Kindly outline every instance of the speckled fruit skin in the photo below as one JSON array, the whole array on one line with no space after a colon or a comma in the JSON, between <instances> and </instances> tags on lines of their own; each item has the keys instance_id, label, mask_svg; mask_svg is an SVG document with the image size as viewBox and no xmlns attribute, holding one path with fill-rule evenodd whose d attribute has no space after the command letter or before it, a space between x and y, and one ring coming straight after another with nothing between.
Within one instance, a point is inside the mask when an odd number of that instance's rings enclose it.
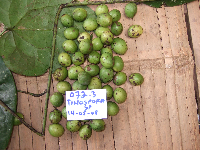
<instances>
[{"instance_id":1,"label":"speckled fruit skin","mask_svg":"<svg viewBox=\"0 0 200 150\"><path fill-rule=\"evenodd\" d=\"M63 103L64 102L64 98L62 94L58 92L57 92L53 93L53 94L50 98L50 103L55 107L60 107Z\"/></svg>"},{"instance_id":2,"label":"speckled fruit skin","mask_svg":"<svg viewBox=\"0 0 200 150\"><path fill-rule=\"evenodd\" d=\"M70 28L65 29L64 34L65 37L69 40L75 40L79 35L79 29L74 27L68 27Z\"/></svg>"},{"instance_id":3,"label":"speckled fruit skin","mask_svg":"<svg viewBox=\"0 0 200 150\"><path fill-rule=\"evenodd\" d=\"M85 71L89 73L92 77L98 75L100 71L100 67L98 65L90 64L88 65L84 68Z\"/></svg>"},{"instance_id":4,"label":"speckled fruit skin","mask_svg":"<svg viewBox=\"0 0 200 150\"><path fill-rule=\"evenodd\" d=\"M89 54L88 59L88 61L93 64L98 64L100 61L100 55L97 51L93 51Z\"/></svg>"},{"instance_id":5,"label":"speckled fruit skin","mask_svg":"<svg viewBox=\"0 0 200 150\"><path fill-rule=\"evenodd\" d=\"M108 13L104 13L97 16L97 22L100 26L105 27L107 27L111 25L112 23L112 16Z\"/></svg>"},{"instance_id":6,"label":"speckled fruit skin","mask_svg":"<svg viewBox=\"0 0 200 150\"><path fill-rule=\"evenodd\" d=\"M128 48L126 43L125 40L122 39L122 38L116 37L118 38L114 38L112 44L111 43L111 48L114 52L118 54L123 55L125 54Z\"/></svg>"},{"instance_id":7,"label":"speckled fruit skin","mask_svg":"<svg viewBox=\"0 0 200 150\"><path fill-rule=\"evenodd\" d=\"M78 75L78 82L83 85L88 85L90 83L91 79L92 78L90 74L84 71L82 73L81 71Z\"/></svg>"},{"instance_id":8,"label":"speckled fruit skin","mask_svg":"<svg viewBox=\"0 0 200 150\"><path fill-rule=\"evenodd\" d=\"M71 58L69 54L64 52L60 53L58 57L58 61L62 66L67 67L71 65Z\"/></svg>"},{"instance_id":9,"label":"speckled fruit skin","mask_svg":"<svg viewBox=\"0 0 200 150\"><path fill-rule=\"evenodd\" d=\"M105 123L103 119L93 119L92 121L91 119L90 125L93 130L97 132L100 132L105 130Z\"/></svg>"},{"instance_id":10,"label":"speckled fruit skin","mask_svg":"<svg viewBox=\"0 0 200 150\"><path fill-rule=\"evenodd\" d=\"M114 84L119 86L125 83L127 79L127 77L125 73L123 72L118 72L114 75L113 82Z\"/></svg>"},{"instance_id":11,"label":"speckled fruit skin","mask_svg":"<svg viewBox=\"0 0 200 150\"><path fill-rule=\"evenodd\" d=\"M124 67L124 63L122 58L119 56L114 56L114 60L115 62L113 68L114 71L117 72L122 71Z\"/></svg>"},{"instance_id":12,"label":"speckled fruit skin","mask_svg":"<svg viewBox=\"0 0 200 150\"><path fill-rule=\"evenodd\" d=\"M63 26L67 27L71 27L75 24L74 23L73 17L67 14L63 14L61 17L61 24L62 22Z\"/></svg>"},{"instance_id":13,"label":"speckled fruit skin","mask_svg":"<svg viewBox=\"0 0 200 150\"><path fill-rule=\"evenodd\" d=\"M129 80L132 85L136 86L141 85L144 81L144 80L143 76L139 73L133 73L129 76Z\"/></svg>"},{"instance_id":14,"label":"speckled fruit skin","mask_svg":"<svg viewBox=\"0 0 200 150\"><path fill-rule=\"evenodd\" d=\"M103 66L100 70L99 76L101 80L103 83L107 83L113 80L113 78L114 74L113 69L108 69L104 67Z\"/></svg>"},{"instance_id":15,"label":"speckled fruit skin","mask_svg":"<svg viewBox=\"0 0 200 150\"><path fill-rule=\"evenodd\" d=\"M71 67L70 67L68 71L68 75L69 79L73 80L77 80L78 78L78 74L83 71L85 70L80 66L73 66Z\"/></svg>"},{"instance_id":16,"label":"speckled fruit skin","mask_svg":"<svg viewBox=\"0 0 200 150\"><path fill-rule=\"evenodd\" d=\"M137 5L135 3L131 2L127 4L126 3L125 9L125 13L126 17L131 18L133 18L137 12Z\"/></svg>"},{"instance_id":17,"label":"speckled fruit skin","mask_svg":"<svg viewBox=\"0 0 200 150\"><path fill-rule=\"evenodd\" d=\"M109 31L111 30L107 27L103 27L99 26L95 31L95 33L97 37L101 37L101 34L105 31Z\"/></svg>"},{"instance_id":18,"label":"speckled fruit skin","mask_svg":"<svg viewBox=\"0 0 200 150\"><path fill-rule=\"evenodd\" d=\"M101 88L103 89L106 89L106 94L107 100L110 100L112 98L113 94L113 88L109 85L105 85Z\"/></svg>"},{"instance_id":19,"label":"speckled fruit skin","mask_svg":"<svg viewBox=\"0 0 200 150\"><path fill-rule=\"evenodd\" d=\"M60 122L62 118L62 114L60 110L54 109L54 110L50 112L49 117L49 121L50 119L51 123L55 124Z\"/></svg>"},{"instance_id":20,"label":"speckled fruit skin","mask_svg":"<svg viewBox=\"0 0 200 150\"><path fill-rule=\"evenodd\" d=\"M79 130L81 126L81 122L77 120L73 120L71 121L67 121L66 127L67 129L68 130L72 132L75 132L79 131Z\"/></svg>"},{"instance_id":21,"label":"speckled fruit skin","mask_svg":"<svg viewBox=\"0 0 200 150\"><path fill-rule=\"evenodd\" d=\"M102 84L100 79L97 77L92 77L92 78L89 85L88 86L89 91L90 90L95 89L101 89L102 88Z\"/></svg>"},{"instance_id":22,"label":"speckled fruit skin","mask_svg":"<svg viewBox=\"0 0 200 150\"><path fill-rule=\"evenodd\" d=\"M107 114L110 116L114 116L118 114L119 113L119 109L118 105L114 102L108 101L107 104Z\"/></svg>"},{"instance_id":23,"label":"speckled fruit skin","mask_svg":"<svg viewBox=\"0 0 200 150\"><path fill-rule=\"evenodd\" d=\"M73 16L74 20L79 21L77 22L81 22L85 20L87 16L87 11L85 9L81 8L76 8L73 12Z\"/></svg>"},{"instance_id":24,"label":"speckled fruit skin","mask_svg":"<svg viewBox=\"0 0 200 150\"><path fill-rule=\"evenodd\" d=\"M66 79L68 75L68 73L67 68L63 67L56 69L54 73L53 74L54 79L58 81L62 81Z\"/></svg>"},{"instance_id":25,"label":"speckled fruit skin","mask_svg":"<svg viewBox=\"0 0 200 150\"><path fill-rule=\"evenodd\" d=\"M94 51L98 51L102 49L103 47L103 43L102 43L100 38L98 36L96 39L95 37L92 41L93 49Z\"/></svg>"},{"instance_id":26,"label":"speckled fruit skin","mask_svg":"<svg viewBox=\"0 0 200 150\"><path fill-rule=\"evenodd\" d=\"M133 25L129 27L128 32L128 36L132 38L136 38L140 36L143 32L143 28L139 25Z\"/></svg>"},{"instance_id":27,"label":"speckled fruit skin","mask_svg":"<svg viewBox=\"0 0 200 150\"><path fill-rule=\"evenodd\" d=\"M54 137L61 137L64 133L65 130L64 129L62 125L58 124L50 124L48 129L51 136L52 135Z\"/></svg>"},{"instance_id":28,"label":"speckled fruit skin","mask_svg":"<svg viewBox=\"0 0 200 150\"><path fill-rule=\"evenodd\" d=\"M78 66L84 63L84 55L80 52L76 52L76 53L72 55L72 62L74 65Z\"/></svg>"},{"instance_id":29,"label":"speckled fruit skin","mask_svg":"<svg viewBox=\"0 0 200 150\"><path fill-rule=\"evenodd\" d=\"M110 31L105 31L101 34L101 38L100 38L102 43L105 45L111 45L112 41L113 43L113 37L114 39L113 33Z\"/></svg>"},{"instance_id":30,"label":"speckled fruit skin","mask_svg":"<svg viewBox=\"0 0 200 150\"><path fill-rule=\"evenodd\" d=\"M113 35L117 36L121 34L123 30L123 25L119 22L114 22L111 27L111 31L113 34Z\"/></svg>"},{"instance_id":31,"label":"speckled fruit skin","mask_svg":"<svg viewBox=\"0 0 200 150\"><path fill-rule=\"evenodd\" d=\"M76 43L74 42L76 41L71 40L67 40L63 42L62 46L64 50L68 53L73 54L78 50L78 47Z\"/></svg>"},{"instance_id":32,"label":"speckled fruit skin","mask_svg":"<svg viewBox=\"0 0 200 150\"><path fill-rule=\"evenodd\" d=\"M112 17L112 21L115 22L119 21L121 17L121 14L119 10L115 9L111 10L109 13Z\"/></svg>"},{"instance_id":33,"label":"speckled fruit skin","mask_svg":"<svg viewBox=\"0 0 200 150\"><path fill-rule=\"evenodd\" d=\"M93 48L93 45L91 40L87 39L86 39L82 41L81 41L79 45L80 52L84 54L88 54L92 52Z\"/></svg>"},{"instance_id":34,"label":"speckled fruit skin","mask_svg":"<svg viewBox=\"0 0 200 150\"><path fill-rule=\"evenodd\" d=\"M112 55L108 53L103 53L101 56L100 61L103 67L104 66L105 68L109 68L108 69L113 67L114 63L114 59Z\"/></svg>"},{"instance_id":35,"label":"speckled fruit skin","mask_svg":"<svg viewBox=\"0 0 200 150\"><path fill-rule=\"evenodd\" d=\"M123 88L119 87L115 89L113 95L115 101L119 104L124 103L125 102L127 98L127 94L125 90Z\"/></svg>"},{"instance_id":36,"label":"speckled fruit skin","mask_svg":"<svg viewBox=\"0 0 200 150\"><path fill-rule=\"evenodd\" d=\"M82 138L80 139L86 140L90 138L92 134L92 127L91 129L90 125L86 124L84 126L83 124L79 130L79 136Z\"/></svg>"},{"instance_id":37,"label":"speckled fruit skin","mask_svg":"<svg viewBox=\"0 0 200 150\"><path fill-rule=\"evenodd\" d=\"M91 38L89 33L87 32L84 32L80 33L80 34L77 39L79 43L84 40L87 39L89 39L90 41Z\"/></svg>"},{"instance_id":38,"label":"speckled fruit skin","mask_svg":"<svg viewBox=\"0 0 200 150\"><path fill-rule=\"evenodd\" d=\"M102 48L100 52L102 56L103 53L111 53L109 54L113 55L113 53L110 47L105 47L103 48Z\"/></svg>"},{"instance_id":39,"label":"speckled fruit skin","mask_svg":"<svg viewBox=\"0 0 200 150\"><path fill-rule=\"evenodd\" d=\"M84 21L83 26L83 28L87 31L91 31L95 30L98 26L97 21L95 18L88 18Z\"/></svg>"},{"instance_id":40,"label":"speckled fruit skin","mask_svg":"<svg viewBox=\"0 0 200 150\"><path fill-rule=\"evenodd\" d=\"M98 15L102 14L103 13L108 13L109 11L108 6L104 4L99 4L101 5L98 5L95 11L95 14Z\"/></svg>"},{"instance_id":41,"label":"speckled fruit skin","mask_svg":"<svg viewBox=\"0 0 200 150\"><path fill-rule=\"evenodd\" d=\"M60 92L61 94L65 94L65 91L71 91L71 86L69 82L65 81L61 81L57 83L56 87L59 93Z\"/></svg>"}]
</instances>

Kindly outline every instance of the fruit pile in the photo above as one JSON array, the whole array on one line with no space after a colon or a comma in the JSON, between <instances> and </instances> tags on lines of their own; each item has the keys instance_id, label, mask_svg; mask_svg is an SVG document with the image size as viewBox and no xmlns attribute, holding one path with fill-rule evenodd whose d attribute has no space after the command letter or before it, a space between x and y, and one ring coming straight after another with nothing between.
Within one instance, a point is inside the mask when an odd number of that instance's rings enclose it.
<instances>
[{"instance_id":1,"label":"fruit pile","mask_svg":"<svg viewBox=\"0 0 200 150\"><path fill-rule=\"evenodd\" d=\"M59 107L63 104L65 91L77 90L106 89L107 100L109 100L113 97L115 101L107 101L107 114L110 116L114 116L118 114L119 110L118 104L124 103L127 98L127 93L122 87L118 87L113 90L113 89L108 83L112 81L115 85L119 86L125 83L127 79L126 73L122 72L124 66L124 62L120 56L113 56L113 52L117 55L124 55L128 48L125 40L119 37L114 37L121 34L123 30L123 26L119 21L121 17L120 11L116 9L109 11L107 5L103 4L97 6L95 11L96 15L96 19L87 17L87 11L83 8L76 8L73 12L72 16L65 14L61 16L61 22L66 28L64 32L66 39L62 45L64 51L58 55L58 61L63 67L56 69L53 75L55 80L59 81L56 86L58 92L55 92L50 98L50 102L55 108L49 115L49 119L52 123L49 127L49 133L55 137L60 137L64 132L64 127L59 124L62 117L67 118L66 105L61 111L56 108ZM72 132L79 132L80 137L85 140L91 137L92 130L99 132L105 130L105 123L103 119L96 119L92 120L79 120L67 121L66 129ZM142 34L143 30L140 25L132 25L128 30L128 36L132 38L134 37L138 37ZM137 11L137 5L134 3L128 3L125 8L125 15L129 18L133 18ZM143 79L142 75L138 73L134 73L129 76L129 81L134 85L139 85L143 83ZM74 26L74 21L83 22L83 27L86 31L79 34L79 29ZM72 85L64 79L68 78L74 81ZM83 66L86 60L88 65L83 68Z\"/></svg>"}]
</instances>

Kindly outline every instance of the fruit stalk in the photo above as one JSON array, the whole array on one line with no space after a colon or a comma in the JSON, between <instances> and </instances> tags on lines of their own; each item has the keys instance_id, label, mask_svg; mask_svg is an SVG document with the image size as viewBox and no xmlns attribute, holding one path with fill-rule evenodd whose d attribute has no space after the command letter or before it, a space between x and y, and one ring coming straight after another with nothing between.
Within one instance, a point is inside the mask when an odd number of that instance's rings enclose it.
<instances>
[{"instance_id":1,"label":"fruit stalk","mask_svg":"<svg viewBox=\"0 0 200 150\"><path fill-rule=\"evenodd\" d=\"M38 135L41 136L43 136L43 134L39 132L27 123L22 119L12 110L0 99L0 105L1 105L10 113L15 117L20 120L21 124L22 123L32 131Z\"/></svg>"}]
</instances>

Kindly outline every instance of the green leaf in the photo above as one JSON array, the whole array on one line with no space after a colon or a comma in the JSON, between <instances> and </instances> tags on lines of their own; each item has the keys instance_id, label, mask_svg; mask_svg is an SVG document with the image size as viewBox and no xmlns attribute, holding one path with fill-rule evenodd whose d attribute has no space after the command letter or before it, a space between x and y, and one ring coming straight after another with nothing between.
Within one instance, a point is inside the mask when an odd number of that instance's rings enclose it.
<instances>
[{"instance_id":1,"label":"green leaf","mask_svg":"<svg viewBox=\"0 0 200 150\"><path fill-rule=\"evenodd\" d=\"M154 1L149 1L143 2L143 3L152 7L154 7L158 8L162 6L162 5L171 7L180 5L194 1L195 0L156 0Z\"/></svg>"},{"instance_id":2,"label":"green leaf","mask_svg":"<svg viewBox=\"0 0 200 150\"><path fill-rule=\"evenodd\" d=\"M0 57L0 99L11 109L16 112L17 100L17 93L15 83L12 75L10 71L5 65L3 61L2 57ZM11 137L13 126L13 121L14 117L0 105L0 144L0 150L5 150L8 145Z\"/></svg>"},{"instance_id":3,"label":"green leaf","mask_svg":"<svg viewBox=\"0 0 200 150\"><path fill-rule=\"evenodd\" d=\"M28 76L38 76L44 74L50 66L50 61L52 45L53 33L54 22L57 10L60 4L63 3L70 2L70 0L22 0L10 0L6 1L4 0L0 0L0 15L0 23L4 24L6 28L10 30L4 34L0 39L0 55L3 59L7 67L12 71L16 73ZM62 43L64 39L63 33L64 28L59 21L59 28L57 38L57 44L56 48L60 48L56 52L57 56L62 50ZM89 16L95 16L94 12L88 7L84 5L83 9L84 7L88 12ZM63 12L72 14L72 10L76 7L65 8L61 13L63 14ZM74 24L83 32L82 24L77 22ZM57 61L55 56L54 70L60 66Z\"/></svg>"}]
</instances>

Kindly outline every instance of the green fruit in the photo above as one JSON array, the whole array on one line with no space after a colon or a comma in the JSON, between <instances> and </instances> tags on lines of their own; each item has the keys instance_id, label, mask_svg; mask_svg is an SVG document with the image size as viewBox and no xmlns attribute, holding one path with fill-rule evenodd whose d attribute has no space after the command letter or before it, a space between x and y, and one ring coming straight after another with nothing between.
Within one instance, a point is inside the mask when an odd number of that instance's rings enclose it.
<instances>
[{"instance_id":1,"label":"green fruit","mask_svg":"<svg viewBox=\"0 0 200 150\"><path fill-rule=\"evenodd\" d=\"M118 106L115 102L108 101L107 104L107 113L109 116L113 116L117 115L119 111L119 107Z\"/></svg>"},{"instance_id":2,"label":"green fruit","mask_svg":"<svg viewBox=\"0 0 200 150\"><path fill-rule=\"evenodd\" d=\"M62 114L60 110L54 109L54 110L50 112L49 117L49 121L50 119L51 123L56 124L60 122L62 118Z\"/></svg>"},{"instance_id":3,"label":"green fruit","mask_svg":"<svg viewBox=\"0 0 200 150\"><path fill-rule=\"evenodd\" d=\"M103 45L100 38L98 37L96 38L95 38L92 40L93 50L97 51L102 49L103 47Z\"/></svg>"},{"instance_id":4,"label":"green fruit","mask_svg":"<svg viewBox=\"0 0 200 150\"><path fill-rule=\"evenodd\" d=\"M97 22L100 26L105 27L107 27L111 25L112 23L112 16L108 13L103 13L97 16Z\"/></svg>"},{"instance_id":5,"label":"green fruit","mask_svg":"<svg viewBox=\"0 0 200 150\"><path fill-rule=\"evenodd\" d=\"M112 98L113 94L113 88L109 85L104 85L102 88L102 89L106 89L106 96L107 98L105 99L110 100Z\"/></svg>"},{"instance_id":6,"label":"green fruit","mask_svg":"<svg viewBox=\"0 0 200 150\"><path fill-rule=\"evenodd\" d=\"M22 124L18 118L14 117L13 124L15 126L21 125ZM16 114L22 119L24 119L24 115L22 113L18 112Z\"/></svg>"},{"instance_id":7,"label":"green fruit","mask_svg":"<svg viewBox=\"0 0 200 150\"><path fill-rule=\"evenodd\" d=\"M104 31L101 35L101 42L106 45L111 45L111 44L113 41L114 36L113 35L111 31Z\"/></svg>"},{"instance_id":8,"label":"green fruit","mask_svg":"<svg viewBox=\"0 0 200 150\"><path fill-rule=\"evenodd\" d=\"M112 55L108 53L103 53L101 56L100 61L103 67L108 68L112 68L114 64L114 59Z\"/></svg>"},{"instance_id":9,"label":"green fruit","mask_svg":"<svg viewBox=\"0 0 200 150\"><path fill-rule=\"evenodd\" d=\"M58 92L55 92L50 98L50 102L54 107L58 107L62 105L64 101L64 98L62 94Z\"/></svg>"},{"instance_id":10,"label":"green fruit","mask_svg":"<svg viewBox=\"0 0 200 150\"><path fill-rule=\"evenodd\" d=\"M66 119L67 119L67 117L66 106L64 106L61 112L63 117Z\"/></svg>"},{"instance_id":11,"label":"green fruit","mask_svg":"<svg viewBox=\"0 0 200 150\"><path fill-rule=\"evenodd\" d=\"M92 134L92 128L87 124L84 125L83 124L79 130L79 136L82 138L80 139L86 140L90 138Z\"/></svg>"},{"instance_id":12,"label":"green fruit","mask_svg":"<svg viewBox=\"0 0 200 150\"><path fill-rule=\"evenodd\" d=\"M115 9L111 10L109 13L112 17L112 21L115 22L119 21L121 17L121 14L119 10Z\"/></svg>"},{"instance_id":13,"label":"green fruit","mask_svg":"<svg viewBox=\"0 0 200 150\"><path fill-rule=\"evenodd\" d=\"M66 127L67 129L68 130L72 132L75 132L79 131L79 130L81 126L81 122L77 120L73 120L71 121L67 121Z\"/></svg>"},{"instance_id":14,"label":"green fruit","mask_svg":"<svg viewBox=\"0 0 200 150\"><path fill-rule=\"evenodd\" d=\"M48 128L50 135L51 135L55 137L59 137L63 135L65 130L64 129L62 125L58 124L52 124L50 125L49 126L49 130Z\"/></svg>"},{"instance_id":15,"label":"green fruit","mask_svg":"<svg viewBox=\"0 0 200 150\"><path fill-rule=\"evenodd\" d=\"M61 17L61 24L62 22L63 26L67 27L71 27L75 24L74 23L73 17L67 14L63 14Z\"/></svg>"},{"instance_id":16,"label":"green fruit","mask_svg":"<svg viewBox=\"0 0 200 150\"><path fill-rule=\"evenodd\" d=\"M72 85L72 90L75 90L73 91L78 90L86 90L87 89L87 85L83 85L78 82L78 80L76 80Z\"/></svg>"},{"instance_id":17,"label":"green fruit","mask_svg":"<svg viewBox=\"0 0 200 150\"><path fill-rule=\"evenodd\" d=\"M92 77L98 75L100 71L100 69L98 65L89 64L91 65L87 65L84 69L87 73L89 73Z\"/></svg>"},{"instance_id":18,"label":"green fruit","mask_svg":"<svg viewBox=\"0 0 200 150\"><path fill-rule=\"evenodd\" d=\"M80 34L77 39L79 43L84 40L87 39L89 39L90 41L91 38L89 33L87 32L84 32L80 33Z\"/></svg>"},{"instance_id":19,"label":"green fruit","mask_svg":"<svg viewBox=\"0 0 200 150\"><path fill-rule=\"evenodd\" d=\"M111 30L107 27L100 27L102 26L98 27L95 31L95 33L97 37L101 37L101 34L105 31L109 31Z\"/></svg>"},{"instance_id":20,"label":"green fruit","mask_svg":"<svg viewBox=\"0 0 200 150\"><path fill-rule=\"evenodd\" d=\"M125 41L121 38L117 37L118 38L114 38L112 44L111 45L111 49L116 53L121 55L125 54L128 48L127 49L127 45Z\"/></svg>"},{"instance_id":21,"label":"green fruit","mask_svg":"<svg viewBox=\"0 0 200 150\"><path fill-rule=\"evenodd\" d=\"M101 55L104 53L111 53L109 54L113 55L113 53L110 47L105 47L101 49Z\"/></svg>"},{"instance_id":22,"label":"green fruit","mask_svg":"<svg viewBox=\"0 0 200 150\"><path fill-rule=\"evenodd\" d=\"M104 4L99 4L101 5L98 5L95 11L96 15L99 15L103 13L108 13L109 11L108 6Z\"/></svg>"},{"instance_id":23,"label":"green fruit","mask_svg":"<svg viewBox=\"0 0 200 150\"><path fill-rule=\"evenodd\" d=\"M125 15L129 18L133 18L137 12L137 5L135 3L131 2L127 4L126 3L125 10Z\"/></svg>"},{"instance_id":24,"label":"green fruit","mask_svg":"<svg viewBox=\"0 0 200 150\"><path fill-rule=\"evenodd\" d=\"M124 102L125 102L125 101L127 98L127 94L125 90L123 88L119 87L115 89L113 95L115 101L120 104Z\"/></svg>"},{"instance_id":25,"label":"green fruit","mask_svg":"<svg viewBox=\"0 0 200 150\"><path fill-rule=\"evenodd\" d=\"M104 67L103 66L100 70L99 76L101 80L103 83L107 83L111 81L113 78L114 74L112 69L108 69Z\"/></svg>"},{"instance_id":26,"label":"green fruit","mask_svg":"<svg viewBox=\"0 0 200 150\"><path fill-rule=\"evenodd\" d=\"M73 80L77 80L78 78L78 74L83 71L85 70L80 66L73 66L71 67L70 67L68 71L68 75L69 79Z\"/></svg>"},{"instance_id":27,"label":"green fruit","mask_svg":"<svg viewBox=\"0 0 200 150\"><path fill-rule=\"evenodd\" d=\"M127 79L127 77L125 73L123 72L118 72L114 75L113 82L114 84L119 86L125 83Z\"/></svg>"},{"instance_id":28,"label":"green fruit","mask_svg":"<svg viewBox=\"0 0 200 150\"><path fill-rule=\"evenodd\" d=\"M92 41L88 39L84 39L86 40L81 41L79 45L80 52L84 54L88 54L92 52L93 48Z\"/></svg>"},{"instance_id":29,"label":"green fruit","mask_svg":"<svg viewBox=\"0 0 200 150\"><path fill-rule=\"evenodd\" d=\"M143 28L139 25L133 25L129 27L128 32L128 36L132 38L136 38L140 36L143 32Z\"/></svg>"},{"instance_id":30,"label":"green fruit","mask_svg":"<svg viewBox=\"0 0 200 150\"><path fill-rule=\"evenodd\" d=\"M144 80L143 76L139 73L132 73L129 77L129 79L130 83L134 85L134 86L141 85L144 81Z\"/></svg>"},{"instance_id":31,"label":"green fruit","mask_svg":"<svg viewBox=\"0 0 200 150\"><path fill-rule=\"evenodd\" d=\"M78 21L79 22L84 21L86 19L87 15L87 11L85 9L81 8L76 8L73 12L73 16L74 20Z\"/></svg>"},{"instance_id":32,"label":"green fruit","mask_svg":"<svg viewBox=\"0 0 200 150\"><path fill-rule=\"evenodd\" d=\"M60 92L61 94L65 94L65 91L71 91L71 86L69 82L65 81L61 81L57 83L56 87L59 93Z\"/></svg>"},{"instance_id":33,"label":"green fruit","mask_svg":"<svg viewBox=\"0 0 200 150\"><path fill-rule=\"evenodd\" d=\"M65 28L64 35L68 40L72 40L76 39L79 35L79 29L74 27L70 27L66 29Z\"/></svg>"},{"instance_id":34,"label":"green fruit","mask_svg":"<svg viewBox=\"0 0 200 150\"><path fill-rule=\"evenodd\" d=\"M88 61L93 64L98 64L100 61L100 54L98 52L94 51L93 51L89 54L88 59Z\"/></svg>"},{"instance_id":35,"label":"green fruit","mask_svg":"<svg viewBox=\"0 0 200 150\"><path fill-rule=\"evenodd\" d=\"M72 63L77 66L78 66L84 63L85 59L84 61L84 55L80 52L76 52L76 53L72 55Z\"/></svg>"},{"instance_id":36,"label":"green fruit","mask_svg":"<svg viewBox=\"0 0 200 150\"><path fill-rule=\"evenodd\" d=\"M58 61L62 66L67 67L71 65L71 58L69 54L64 52L60 53L58 57Z\"/></svg>"},{"instance_id":37,"label":"green fruit","mask_svg":"<svg viewBox=\"0 0 200 150\"><path fill-rule=\"evenodd\" d=\"M62 81L66 79L68 75L68 73L67 68L63 67L56 69L54 73L53 74L54 79L58 81Z\"/></svg>"},{"instance_id":38,"label":"green fruit","mask_svg":"<svg viewBox=\"0 0 200 150\"><path fill-rule=\"evenodd\" d=\"M62 45L64 50L68 53L73 54L78 50L78 47L76 43L74 42L76 41L71 40L68 40L64 41Z\"/></svg>"},{"instance_id":39,"label":"green fruit","mask_svg":"<svg viewBox=\"0 0 200 150\"><path fill-rule=\"evenodd\" d=\"M90 90L95 89L101 89L102 88L102 84L100 79L97 77L93 77L91 80L89 85L88 86L89 91Z\"/></svg>"},{"instance_id":40,"label":"green fruit","mask_svg":"<svg viewBox=\"0 0 200 150\"><path fill-rule=\"evenodd\" d=\"M114 22L111 27L111 31L113 34L113 35L117 36L121 34L123 30L123 27L121 23L119 22Z\"/></svg>"},{"instance_id":41,"label":"green fruit","mask_svg":"<svg viewBox=\"0 0 200 150\"><path fill-rule=\"evenodd\" d=\"M101 132L102 131L105 129L105 123L103 119L93 119L95 120L91 120L90 125L93 130L97 132Z\"/></svg>"},{"instance_id":42,"label":"green fruit","mask_svg":"<svg viewBox=\"0 0 200 150\"><path fill-rule=\"evenodd\" d=\"M91 80L91 75L88 73L84 71L82 73L81 71L78 75L78 82L83 85L89 85L89 84Z\"/></svg>"},{"instance_id":43,"label":"green fruit","mask_svg":"<svg viewBox=\"0 0 200 150\"><path fill-rule=\"evenodd\" d=\"M122 71L124 66L124 64L123 59L119 56L114 56L114 63L115 61L113 68L114 71L117 72Z\"/></svg>"},{"instance_id":44,"label":"green fruit","mask_svg":"<svg viewBox=\"0 0 200 150\"><path fill-rule=\"evenodd\" d=\"M98 26L97 22L95 18L88 18L84 21L83 26L83 28L87 31L91 31L95 30Z\"/></svg>"}]
</instances>

